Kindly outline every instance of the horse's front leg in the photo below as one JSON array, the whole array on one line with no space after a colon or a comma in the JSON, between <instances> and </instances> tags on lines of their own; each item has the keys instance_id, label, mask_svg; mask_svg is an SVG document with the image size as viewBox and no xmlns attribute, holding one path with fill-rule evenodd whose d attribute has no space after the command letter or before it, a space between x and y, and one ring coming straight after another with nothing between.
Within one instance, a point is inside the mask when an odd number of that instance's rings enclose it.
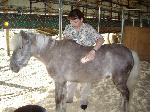
<instances>
[{"instance_id":1,"label":"horse's front leg","mask_svg":"<svg viewBox=\"0 0 150 112\"><path fill-rule=\"evenodd\" d=\"M91 83L83 83L81 87L82 87L81 92L81 98L80 102L80 106L84 111L87 107L88 103L88 97L90 93Z\"/></svg>"},{"instance_id":2,"label":"horse's front leg","mask_svg":"<svg viewBox=\"0 0 150 112\"><path fill-rule=\"evenodd\" d=\"M76 90L77 84L76 82L68 82L67 87L67 98L66 102L68 103L72 103L73 101L74 94Z\"/></svg>"},{"instance_id":3,"label":"horse's front leg","mask_svg":"<svg viewBox=\"0 0 150 112\"><path fill-rule=\"evenodd\" d=\"M56 112L66 112L66 82L57 82L56 80L55 85L55 98L56 108Z\"/></svg>"}]
</instances>

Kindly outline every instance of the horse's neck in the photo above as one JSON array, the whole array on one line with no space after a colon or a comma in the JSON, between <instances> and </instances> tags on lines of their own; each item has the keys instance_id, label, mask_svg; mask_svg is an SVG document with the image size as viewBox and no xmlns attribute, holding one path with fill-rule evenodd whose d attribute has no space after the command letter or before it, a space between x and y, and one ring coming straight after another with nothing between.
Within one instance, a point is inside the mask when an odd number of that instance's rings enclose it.
<instances>
[{"instance_id":1,"label":"horse's neck","mask_svg":"<svg viewBox=\"0 0 150 112\"><path fill-rule=\"evenodd\" d=\"M47 36L43 37L43 35L38 35L36 38L36 48L34 48L33 56L37 58L43 62L46 63L46 61L47 61L49 57L48 57L50 49L52 49L53 45L54 47L55 41L56 40L53 40L49 37L45 37Z\"/></svg>"}]
</instances>

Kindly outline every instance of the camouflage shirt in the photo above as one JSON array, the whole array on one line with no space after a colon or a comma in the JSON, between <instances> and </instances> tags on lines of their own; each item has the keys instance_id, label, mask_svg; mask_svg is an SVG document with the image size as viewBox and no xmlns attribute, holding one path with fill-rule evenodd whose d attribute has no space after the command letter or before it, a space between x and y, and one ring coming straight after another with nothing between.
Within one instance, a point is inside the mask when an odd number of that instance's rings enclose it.
<instances>
[{"instance_id":1,"label":"camouflage shirt","mask_svg":"<svg viewBox=\"0 0 150 112\"><path fill-rule=\"evenodd\" d=\"M64 38L69 39L75 40L76 42L77 43L84 46L90 46L94 45L96 41L98 38L102 38L102 37L91 25L84 23L83 22L82 26L81 26L79 31L78 31L70 24L66 26L64 31L63 34Z\"/></svg>"}]
</instances>

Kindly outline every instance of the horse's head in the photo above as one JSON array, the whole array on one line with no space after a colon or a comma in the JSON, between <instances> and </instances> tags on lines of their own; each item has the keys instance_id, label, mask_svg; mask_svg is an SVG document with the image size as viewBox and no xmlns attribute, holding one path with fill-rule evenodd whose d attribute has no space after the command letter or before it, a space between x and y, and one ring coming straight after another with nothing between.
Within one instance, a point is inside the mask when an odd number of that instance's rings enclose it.
<instances>
[{"instance_id":1,"label":"horse's head","mask_svg":"<svg viewBox=\"0 0 150 112\"><path fill-rule=\"evenodd\" d=\"M19 39L19 40L13 52L12 56L10 60L10 67L12 71L17 73L22 67L26 66L31 56L31 38L29 34L28 36L28 33L23 32L25 31L19 31L21 32L17 35L17 39Z\"/></svg>"}]
</instances>

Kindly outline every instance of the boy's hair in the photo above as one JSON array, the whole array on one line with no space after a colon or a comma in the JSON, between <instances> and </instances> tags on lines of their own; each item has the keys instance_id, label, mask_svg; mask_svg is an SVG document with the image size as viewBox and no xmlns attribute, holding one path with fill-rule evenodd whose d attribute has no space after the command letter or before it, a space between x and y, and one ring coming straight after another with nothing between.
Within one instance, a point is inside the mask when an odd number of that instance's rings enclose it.
<instances>
[{"instance_id":1,"label":"boy's hair","mask_svg":"<svg viewBox=\"0 0 150 112\"><path fill-rule=\"evenodd\" d=\"M27 106L23 106L15 110L14 112L47 112L46 109L40 106L36 105L25 105Z\"/></svg>"},{"instance_id":2,"label":"boy's hair","mask_svg":"<svg viewBox=\"0 0 150 112\"><path fill-rule=\"evenodd\" d=\"M84 14L78 9L74 9L71 11L70 12L68 15L68 19L75 20L75 19L79 19L83 18L84 20Z\"/></svg>"}]
</instances>

